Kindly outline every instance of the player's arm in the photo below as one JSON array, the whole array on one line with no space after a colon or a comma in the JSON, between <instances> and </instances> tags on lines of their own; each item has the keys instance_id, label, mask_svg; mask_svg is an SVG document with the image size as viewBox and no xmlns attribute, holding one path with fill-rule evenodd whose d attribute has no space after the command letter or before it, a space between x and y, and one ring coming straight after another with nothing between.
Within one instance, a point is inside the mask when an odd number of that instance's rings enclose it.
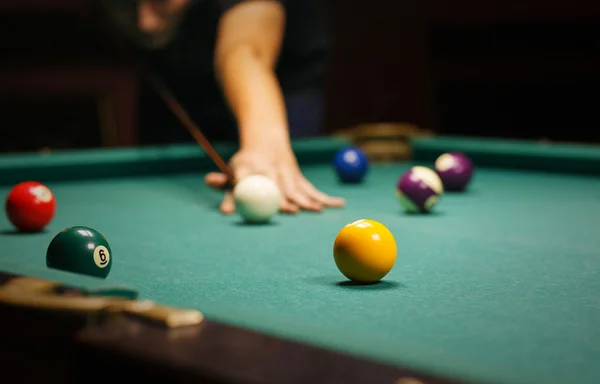
<instances>
[{"instance_id":1,"label":"player's arm","mask_svg":"<svg viewBox=\"0 0 600 384\"><path fill-rule=\"evenodd\" d=\"M225 97L237 120L239 129L241 150L271 151L275 147L289 147L290 143L284 99L274 70L279 54L283 38L285 22L285 9L279 1L259 0L248 0L239 3L228 10L222 17L219 24L214 60L215 69Z\"/></svg>"}]
</instances>

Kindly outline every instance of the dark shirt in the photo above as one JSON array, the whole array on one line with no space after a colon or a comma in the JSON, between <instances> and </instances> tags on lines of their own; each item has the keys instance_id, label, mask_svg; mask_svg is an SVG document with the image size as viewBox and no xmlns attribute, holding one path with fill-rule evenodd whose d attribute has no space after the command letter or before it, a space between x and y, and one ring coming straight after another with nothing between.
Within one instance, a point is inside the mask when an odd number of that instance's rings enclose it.
<instances>
[{"instance_id":1,"label":"dark shirt","mask_svg":"<svg viewBox=\"0 0 600 384\"><path fill-rule=\"evenodd\" d=\"M194 120L201 124L210 136L211 131L224 132L236 131L235 123L216 80L213 65L213 56L220 17L229 9L244 0L196 0L189 9L172 41L166 46L160 49L144 51L149 61L166 82ZM286 11L285 34L277 65L276 72L284 94L289 95L303 91L322 90L324 84L328 60L328 37L324 15L320 7L319 0L288 0L282 2ZM142 103L142 124L157 124L155 116L151 116L156 105L157 101ZM150 94L145 98L154 98Z\"/></svg>"}]
</instances>

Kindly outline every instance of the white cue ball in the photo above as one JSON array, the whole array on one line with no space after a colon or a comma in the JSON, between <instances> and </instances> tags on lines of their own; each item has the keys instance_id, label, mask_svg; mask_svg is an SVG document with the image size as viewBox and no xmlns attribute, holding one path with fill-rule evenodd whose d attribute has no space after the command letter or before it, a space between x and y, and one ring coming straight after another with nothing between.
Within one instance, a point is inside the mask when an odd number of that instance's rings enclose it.
<instances>
[{"instance_id":1,"label":"white cue ball","mask_svg":"<svg viewBox=\"0 0 600 384\"><path fill-rule=\"evenodd\" d=\"M281 196L278 185L270 178L263 175L258 174L245 177L237 183L233 190L233 195L238 213L248 222L257 223L265 222L278 212L280 206Z\"/></svg>"}]
</instances>

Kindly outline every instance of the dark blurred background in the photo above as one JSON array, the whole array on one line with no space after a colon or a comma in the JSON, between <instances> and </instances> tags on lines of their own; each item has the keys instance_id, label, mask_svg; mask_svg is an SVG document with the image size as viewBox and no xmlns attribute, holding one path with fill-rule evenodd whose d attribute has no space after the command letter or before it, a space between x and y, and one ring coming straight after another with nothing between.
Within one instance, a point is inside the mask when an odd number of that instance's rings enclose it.
<instances>
[{"instance_id":1,"label":"dark blurred background","mask_svg":"<svg viewBox=\"0 0 600 384\"><path fill-rule=\"evenodd\" d=\"M599 87L600 83L600 7L595 0L531 0L516 2L500 2L484 0L373 0L369 1L323 0L328 12L333 40L333 60L328 90L326 123L329 133L335 133L374 123L403 123L439 134L450 134L600 143ZM135 101L138 82L136 74L89 12L85 0L1 0L0 5L1 50L0 79L1 152L131 145L136 143Z\"/></svg>"}]
</instances>

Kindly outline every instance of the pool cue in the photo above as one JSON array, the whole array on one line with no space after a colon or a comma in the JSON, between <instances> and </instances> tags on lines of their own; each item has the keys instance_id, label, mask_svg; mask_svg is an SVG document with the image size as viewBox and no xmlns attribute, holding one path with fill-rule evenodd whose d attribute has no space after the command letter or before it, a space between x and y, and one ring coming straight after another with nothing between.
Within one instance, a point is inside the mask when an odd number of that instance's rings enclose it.
<instances>
[{"instance_id":1,"label":"pool cue","mask_svg":"<svg viewBox=\"0 0 600 384\"><path fill-rule=\"evenodd\" d=\"M233 173L227 164L213 147L202 132L166 85L155 72L150 69L145 60L141 59L131 46L136 44L131 42L129 38L125 32L121 30L118 24L111 16L111 11L102 4L102 0L98 2L92 3L97 5L96 9L105 16L104 18L110 26L109 30L115 38L115 43L119 42L118 46L125 55L132 60L136 69L141 73L143 80L150 84L154 90L197 143L207 154L220 171L227 176L229 181L224 187L224 189L230 189L233 187L234 179Z\"/></svg>"},{"instance_id":2,"label":"pool cue","mask_svg":"<svg viewBox=\"0 0 600 384\"><path fill-rule=\"evenodd\" d=\"M159 79L157 75L143 67L142 72L145 76L145 80L151 85L159 96L168 107L176 116L181 124L185 127L190 134L195 140L205 151L219 169L227 176L232 184L234 177L230 168L218 153L212 146L209 141L204 135L175 97L171 93L163 82Z\"/></svg>"}]
</instances>

